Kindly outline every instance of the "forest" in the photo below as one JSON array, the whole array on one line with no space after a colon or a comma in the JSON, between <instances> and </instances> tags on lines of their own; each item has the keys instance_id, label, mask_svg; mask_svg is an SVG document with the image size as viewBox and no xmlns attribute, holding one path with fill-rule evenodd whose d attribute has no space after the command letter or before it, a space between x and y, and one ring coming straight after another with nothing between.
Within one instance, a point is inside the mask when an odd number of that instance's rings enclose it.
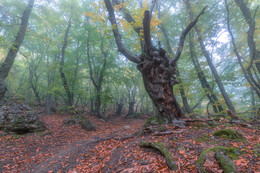
<instances>
[{"instance_id":1,"label":"forest","mask_svg":"<svg viewBox=\"0 0 260 173\"><path fill-rule=\"evenodd\" d=\"M196 172L203 173L260 172L260 60L260 2L255 0L75 0L0 0L0 156L0 172L51 172L55 173L68 172L72 173L89 172L122 173L145 172L174 172L183 173Z\"/></svg>"}]
</instances>

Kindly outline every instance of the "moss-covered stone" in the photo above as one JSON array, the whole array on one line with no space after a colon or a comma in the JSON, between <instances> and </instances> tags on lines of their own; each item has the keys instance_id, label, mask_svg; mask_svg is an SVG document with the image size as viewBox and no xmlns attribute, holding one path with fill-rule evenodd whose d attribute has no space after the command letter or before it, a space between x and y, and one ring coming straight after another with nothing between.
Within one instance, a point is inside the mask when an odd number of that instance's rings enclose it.
<instances>
[{"instance_id":1,"label":"moss-covered stone","mask_svg":"<svg viewBox=\"0 0 260 173\"><path fill-rule=\"evenodd\" d=\"M82 128L83 129L87 131L92 131L96 130L94 123L93 123L87 118L83 116L77 114L75 115L74 115L64 120L63 123L67 125L71 125L80 124Z\"/></svg>"},{"instance_id":2,"label":"moss-covered stone","mask_svg":"<svg viewBox=\"0 0 260 173\"><path fill-rule=\"evenodd\" d=\"M175 172L178 168L177 164L175 163L173 158L171 152L165 148L163 144L159 142L151 142L147 141L149 142L140 142L139 145L141 147L150 147L158 150L162 153L166 160L166 162L168 166L171 170L175 170Z\"/></svg>"},{"instance_id":3,"label":"moss-covered stone","mask_svg":"<svg viewBox=\"0 0 260 173\"><path fill-rule=\"evenodd\" d=\"M233 139L241 141L244 141L245 140L243 136L238 132L234 130L230 129L220 129L222 130L215 131L213 134L213 136L218 136L228 139Z\"/></svg>"},{"instance_id":4,"label":"moss-covered stone","mask_svg":"<svg viewBox=\"0 0 260 173\"><path fill-rule=\"evenodd\" d=\"M165 122L163 120L156 117L151 117L147 119L143 126L146 127L156 125L164 124Z\"/></svg>"},{"instance_id":5,"label":"moss-covered stone","mask_svg":"<svg viewBox=\"0 0 260 173\"><path fill-rule=\"evenodd\" d=\"M220 166L224 171L224 173L233 173L237 172L236 169L235 165L232 162L228 156L226 156L224 152L220 150L219 150L215 152L215 157L218 162Z\"/></svg>"},{"instance_id":6,"label":"moss-covered stone","mask_svg":"<svg viewBox=\"0 0 260 173\"><path fill-rule=\"evenodd\" d=\"M199 173L207 173L207 172L203 165L205 163L207 154L210 152L213 152L222 151L226 153L230 159L237 159L237 158L241 153L241 151L240 150L236 148L230 147L216 146L218 147L209 148L203 151L199 156L196 162L196 166Z\"/></svg>"}]
</instances>

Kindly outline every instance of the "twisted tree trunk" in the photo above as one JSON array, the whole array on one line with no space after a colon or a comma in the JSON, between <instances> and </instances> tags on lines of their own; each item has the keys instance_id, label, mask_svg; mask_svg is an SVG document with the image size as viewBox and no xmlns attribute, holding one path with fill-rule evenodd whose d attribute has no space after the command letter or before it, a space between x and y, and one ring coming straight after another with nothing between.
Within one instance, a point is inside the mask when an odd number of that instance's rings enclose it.
<instances>
[{"instance_id":1,"label":"twisted tree trunk","mask_svg":"<svg viewBox=\"0 0 260 173\"><path fill-rule=\"evenodd\" d=\"M183 117L184 115L179 106L173 92L173 86L176 81L174 80L174 76L176 73L176 64L182 52L185 38L187 34L197 22L200 15L204 12L205 8L202 11L185 29L182 33L180 37L179 46L177 52L172 60L166 52L166 51L161 48L157 49L152 44L150 31L150 27L151 17L152 11L146 10L144 14L143 25L143 33L144 43L142 44L144 48L142 54L138 56L127 50L122 41L120 33L117 26L117 23L113 8L110 0L104 0L107 9L109 14L109 19L111 24L118 50L120 52L127 58L131 61L137 64L137 69L141 72L145 88L156 108L161 117L167 119L169 123L172 123L174 119ZM127 14L127 10L122 10L127 21L133 24L136 22L132 19L130 14ZM134 28L139 35L141 37L139 28ZM152 7L155 5L153 3Z\"/></svg>"}]
</instances>

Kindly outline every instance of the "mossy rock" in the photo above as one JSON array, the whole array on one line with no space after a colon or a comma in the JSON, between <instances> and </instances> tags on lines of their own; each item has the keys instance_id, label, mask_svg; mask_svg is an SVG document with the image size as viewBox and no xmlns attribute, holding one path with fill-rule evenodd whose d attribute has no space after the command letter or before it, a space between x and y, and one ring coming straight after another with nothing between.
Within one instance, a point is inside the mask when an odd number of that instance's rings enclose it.
<instances>
[{"instance_id":1,"label":"mossy rock","mask_svg":"<svg viewBox=\"0 0 260 173\"><path fill-rule=\"evenodd\" d=\"M165 123L163 120L156 117L151 117L147 119L143 126L146 127L152 126L155 125L160 125Z\"/></svg>"},{"instance_id":2,"label":"mossy rock","mask_svg":"<svg viewBox=\"0 0 260 173\"><path fill-rule=\"evenodd\" d=\"M230 147L216 146L217 147L209 148L207 149L202 152L199 156L196 162L196 166L199 173L207 173L207 172L203 165L205 163L207 154L211 152L215 152L220 151L225 152L229 158L229 159L233 160L238 158L239 155L241 155L241 151L237 148Z\"/></svg>"},{"instance_id":3,"label":"mossy rock","mask_svg":"<svg viewBox=\"0 0 260 173\"><path fill-rule=\"evenodd\" d=\"M87 131L92 131L96 130L96 128L94 124L95 123L93 123L87 118L83 116L77 114L75 115L74 115L64 120L63 123L66 125L73 125L80 124L82 128L83 129Z\"/></svg>"},{"instance_id":4,"label":"mossy rock","mask_svg":"<svg viewBox=\"0 0 260 173\"><path fill-rule=\"evenodd\" d=\"M215 131L213 134L213 136L217 136L222 137L228 139L233 139L241 141L245 141L244 137L243 136L243 135L236 131L231 129L220 129L222 130Z\"/></svg>"}]
</instances>

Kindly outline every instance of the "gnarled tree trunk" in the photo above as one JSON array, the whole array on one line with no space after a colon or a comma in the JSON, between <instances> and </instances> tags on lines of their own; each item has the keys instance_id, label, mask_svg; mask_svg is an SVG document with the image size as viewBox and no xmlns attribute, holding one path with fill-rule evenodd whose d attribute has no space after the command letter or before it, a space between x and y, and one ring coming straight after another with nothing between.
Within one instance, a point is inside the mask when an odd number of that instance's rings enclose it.
<instances>
[{"instance_id":1,"label":"gnarled tree trunk","mask_svg":"<svg viewBox=\"0 0 260 173\"><path fill-rule=\"evenodd\" d=\"M157 110L161 116L167 118L170 122L176 118L180 118L184 116L184 115L180 108L179 104L178 104L173 92L173 85L177 82L173 80L173 75L176 74L175 68L170 62L165 51L162 49L158 50L154 49L147 54L143 54L141 57L142 62L137 65L138 70L142 73L144 85Z\"/></svg>"},{"instance_id":2,"label":"gnarled tree trunk","mask_svg":"<svg viewBox=\"0 0 260 173\"><path fill-rule=\"evenodd\" d=\"M165 50L155 48L152 44L150 30L150 26L152 11L156 1L153 1L151 11L146 10L144 14L143 25L143 33L144 43L141 43L141 47L143 47L143 53L139 56L134 54L128 50L127 50L122 41L120 33L117 26L117 23L113 8L110 0L104 0L107 9L109 13L109 19L111 24L118 50L120 52L127 58L131 61L137 64L137 68L142 74L144 84L145 88L154 104L160 116L167 119L170 124L174 119L183 117L184 115L179 106L173 92L173 84L175 83L174 76L176 73L176 64L182 52L183 47L185 38L187 34L197 22L200 15L204 12L205 8L203 10L196 18L196 19L189 24L182 33L180 37L179 47L173 59L169 57ZM122 11L124 14L124 18L134 26L135 21L127 11L123 7ZM140 33L141 29L134 27L134 30L142 37ZM117 5L118 1L113 0Z\"/></svg>"}]
</instances>

